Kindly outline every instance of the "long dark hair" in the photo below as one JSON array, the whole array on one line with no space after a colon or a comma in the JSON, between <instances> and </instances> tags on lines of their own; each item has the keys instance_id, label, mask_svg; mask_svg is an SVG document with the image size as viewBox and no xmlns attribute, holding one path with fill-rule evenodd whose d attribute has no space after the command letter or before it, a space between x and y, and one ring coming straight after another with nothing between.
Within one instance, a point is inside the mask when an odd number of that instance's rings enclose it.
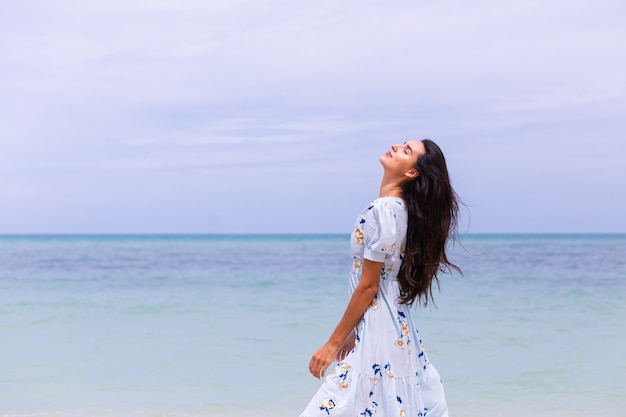
<instances>
[{"instance_id":1,"label":"long dark hair","mask_svg":"<svg viewBox=\"0 0 626 417\"><path fill-rule=\"evenodd\" d=\"M459 199L450 182L446 161L440 147L429 139L422 140L426 153L418 157L415 167L419 174L417 178L403 185L403 195L408 211L408 223L404 259L398 275L400 287L399 302L411 305L416 301L425 306L433 300L432 285L434 280L439 288L438 273L454 270L462 274L461 269L448 260L446 249L448 238L456 238L459 207Z\"/></svg>"}]
</instances>

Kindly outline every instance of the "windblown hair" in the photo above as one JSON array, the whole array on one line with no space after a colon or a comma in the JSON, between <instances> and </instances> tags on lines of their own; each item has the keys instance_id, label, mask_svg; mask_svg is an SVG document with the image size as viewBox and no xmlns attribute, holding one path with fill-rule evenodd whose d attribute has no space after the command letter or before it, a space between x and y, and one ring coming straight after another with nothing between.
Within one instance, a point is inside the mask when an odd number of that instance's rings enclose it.
<instances>
[{"instance_id":1,"label":"windblown hair","mask_svg":"<svg viewBox=\"0 0 626 417\"><path fill-rule=\"evenodd\" d=\"M421 140L427 153L419 156L415 166L419 174L416 179L403 185L403 195L408 211L408 223L404 259L398 275L400 290L399 302L411 305L416 301L425 306L433 300L432 285L434 280L439 285L438 274L454 270L462 274L461 269L449 261L446 251L448 238L456 238L459 209L458 197L451 185L444 155L438 145L428 139Z\"/></svg>"}]
</instances>

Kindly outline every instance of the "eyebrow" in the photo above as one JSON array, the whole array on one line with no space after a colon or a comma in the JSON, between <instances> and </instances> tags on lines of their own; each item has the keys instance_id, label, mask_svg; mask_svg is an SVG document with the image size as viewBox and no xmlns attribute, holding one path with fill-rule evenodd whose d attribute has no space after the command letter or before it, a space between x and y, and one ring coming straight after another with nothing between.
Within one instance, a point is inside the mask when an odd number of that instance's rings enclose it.
<instances>
[{"instance_id":1,"label":"eyebrow","mask_svg":"<svg viewBox=\"0 0 626 417\"><path fill-rule=\"evenodd\" d=\"M405 146L406 144L406 147L410 150L411 154L413 151L411 147L410 146L406 141L404 144Z\"/></svg>"}]
</instances>

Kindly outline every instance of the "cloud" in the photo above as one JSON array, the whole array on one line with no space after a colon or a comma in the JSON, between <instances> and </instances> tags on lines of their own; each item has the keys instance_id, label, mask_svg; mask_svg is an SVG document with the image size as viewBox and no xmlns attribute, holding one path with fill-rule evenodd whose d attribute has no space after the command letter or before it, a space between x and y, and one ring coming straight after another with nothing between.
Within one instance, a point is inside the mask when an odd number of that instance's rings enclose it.
<instances>
[{"instance_id":1,"label":"cloud","mask_svg":"<svg viewBox=\"0 0 626 417\"><path fill-rule=\"evenodd\" d=\"M15 214L26 204L47 204L40 196L61 195L71 200L71 189L94 201L102 201L96 192L86 191L93 182L108 194L128 197L139 188L166 187L164 192L145 197L153 204L169 190L183 200L196 200L198 192L223 193L227 190L213 179L205 190L201 179L228 178L234 189L255 183L254 196L265 198L258 190L266 182L276 199L301 182L307 186L304 202L332 195L348 213L356 200L370 198L365 183L375 190L380 172L376 159L389 143L430 136L442 144L461 188L477 205L474 224L480 230L540 229L539 223L492 225L496 197L515 199L524 193L554 201L549 188L559 186L562 204L576 205L575 181L589 185L609 177L611 187L595 189L599 199L615 194L610 190L625 185L619 178L623 163L626 59L618 52L626 33L623 18L626 6L614 1L554 1L476 2L444 1L435 3L355 1L290 2L143 0L81 2L61 0L5 3L0 21L0 170L7 184L0 187ZM318 230L334 213L329 207L310 230ZM520 172L531 166L535 187L530 189ZM224 228L235 227L226 213L215 213ZM526 206L521 202L510 218L520 218ZM572 173L572 166L585 165L587 174ZM363 184L359 192L350 184ZM70 213L63 224L72 224Z\"/></svg>"}]
</instances>

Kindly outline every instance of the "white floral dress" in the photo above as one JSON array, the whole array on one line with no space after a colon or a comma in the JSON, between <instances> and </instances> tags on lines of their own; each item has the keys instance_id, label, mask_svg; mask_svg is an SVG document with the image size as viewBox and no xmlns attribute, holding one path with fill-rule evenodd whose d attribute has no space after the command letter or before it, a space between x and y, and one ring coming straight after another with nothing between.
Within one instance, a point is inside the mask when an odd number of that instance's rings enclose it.
<instances>
[{"instance_id":1,"label":"white floral dress","mask_svg":"<svg viewBox=\"0 0 626 417\"><path fill-rule=\"evenodd\" d=\"M350 295L354 291L361 277L361 267L364 259L384 263L380 279L379 290L356 328L356 345L352 352L342 361L329 370L329 374L318 391L299 417L370 417L374 415L385 417L405 416L416 417L448 417L448 412L440 377L434 366L429 362L419 333L415 327L408 306L398 303L399 285L396 278L402 262L407 228L407 211L403 200L395 197L383 197L375 200L357 218L351 237L351 253L353 257L353 265L350 282Z\"/></svg>"}]
</instances>

